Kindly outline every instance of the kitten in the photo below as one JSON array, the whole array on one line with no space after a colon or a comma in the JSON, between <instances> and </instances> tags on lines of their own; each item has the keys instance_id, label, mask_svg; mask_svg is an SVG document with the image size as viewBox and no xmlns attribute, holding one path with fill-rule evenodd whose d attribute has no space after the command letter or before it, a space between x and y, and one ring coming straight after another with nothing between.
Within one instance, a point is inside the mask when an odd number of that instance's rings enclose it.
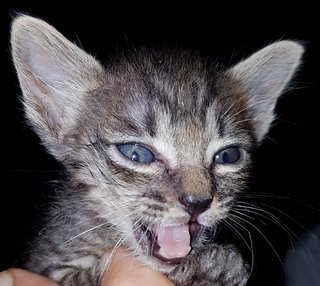
<instances>
[{"instance_id":1,"label":"kitten","mask_svg":"<svg viewBox=\"0 0 320 286\"><path fill-rule=\"evenodd\" d=\"M28 16L19 16L13 21L11 42L13 59L22 90L26 116L47 149L65 167L67 179L58 194L58 202L53 206L43 233L36 239L33 252L26 267L31 270L45 275L63 285L99 285L99 260L106 250L121 245L128 247L134 256L144 264L165 274L178 285L245 285L248 278L248 268L235 246L217 245L212 237L216 226L227 217L237 201L238 194L244 190L249 177L252 152L261 143L273 120L276 102L288 84L299 64L304 49L299 43L285 40L273 43L232 67L223 69L194 53L171 50L138 50L112 58L104 67L93 57L69 41L50 25L41 20Z\"/></svg>"}]
</instances>

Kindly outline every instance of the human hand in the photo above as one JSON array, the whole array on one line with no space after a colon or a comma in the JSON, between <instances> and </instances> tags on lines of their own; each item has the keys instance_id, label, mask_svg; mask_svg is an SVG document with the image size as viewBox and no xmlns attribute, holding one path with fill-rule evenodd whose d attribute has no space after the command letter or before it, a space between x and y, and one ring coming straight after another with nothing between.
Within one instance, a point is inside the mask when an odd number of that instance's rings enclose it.
<instances>
[{"instance_id":1,"label":"human hand","mask_svg":"<svg viewBox=\"0 0 320 286\"><path fill-rule=\"evenodd\" d=\"M126 250L121 248L115 252L110 266L102 278L101 286L142 286L146 285L161 286L174 286L174 283L163 275L148 268L147 268L135 260ZM21 269L10 269L0 273L0 286L60 286L43 276Z\"/></svg>"},{"instance_id":2,"label":"human hand","mask_svg":"<svg viewBox=\"0 0 320 286\"><path fill-rule=\"evenodd\" d=\"M121 248L116 251L116 253L112 259L111 264L106 272L103 276L101 286L145 286L149 285L158 286L174 286L174 283L162 274L144 266L133 258L125 249Z\"/></svg>"}]
</instances>

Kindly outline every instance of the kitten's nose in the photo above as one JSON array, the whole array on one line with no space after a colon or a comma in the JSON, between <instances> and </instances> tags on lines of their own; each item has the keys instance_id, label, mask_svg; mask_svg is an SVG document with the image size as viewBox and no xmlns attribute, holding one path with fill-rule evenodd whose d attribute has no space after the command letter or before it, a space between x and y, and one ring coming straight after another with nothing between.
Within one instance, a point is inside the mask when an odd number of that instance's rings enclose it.
<instances>
[{"instance_id":1,"label":"kitten's nose","mask_svg":"<svg viewBox=\"0 0 320 286\"><path fill-rule=\"evenodd\" d=\"M209 207L211 203L213 198L212 197L208 198L209 197L204 198L200 198L194 195L186 194L182 194L184 195L180 195L178 199L179 199L180 203L184 206L186 210L191 216L193 221L195 221L199 215L205 211Z\"/></svg>"}]
</instances>

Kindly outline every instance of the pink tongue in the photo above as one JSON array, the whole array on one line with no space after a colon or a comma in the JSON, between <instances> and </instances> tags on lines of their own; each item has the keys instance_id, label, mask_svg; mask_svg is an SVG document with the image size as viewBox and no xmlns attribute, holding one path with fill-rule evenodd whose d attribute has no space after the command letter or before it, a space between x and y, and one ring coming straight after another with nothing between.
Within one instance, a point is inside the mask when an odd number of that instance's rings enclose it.
<instances>
[{"instance_id":1,"label":"pink tongue","mask_svg":"<svg viewBox=\"0 0 320 286\"><path fill-rule=\"evenodd\" d=\"M184 225L180 225L169 227L163 227L155 225L152 226L152 231L157 237L157 242L160 247L159 254L165 258L169 259L185 257L191 249L190 244L190 236L188 223Z\"/></svg>"}]
</instances>

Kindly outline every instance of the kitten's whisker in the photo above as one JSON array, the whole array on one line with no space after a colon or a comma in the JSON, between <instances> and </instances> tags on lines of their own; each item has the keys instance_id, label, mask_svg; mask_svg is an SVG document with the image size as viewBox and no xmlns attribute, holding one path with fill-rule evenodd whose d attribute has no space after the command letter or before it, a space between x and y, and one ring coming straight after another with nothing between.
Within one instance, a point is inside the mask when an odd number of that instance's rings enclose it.
<instances>
[{"instance_id":1,"label":"kitten's whisker","mask_svg":"<svg viewBox=\"0 0 320 286\"><path fill-rule=\"evenodd\" d=\"M255 258L253 248L253 242L250 231L248 230L247 230L250 241L250 245L252 250L251 253L251 262L252 260L250 271L248 276L248 280L250 278L253 272L255 262Z\"/></svg>"},{"instance_id":2,"label":"kitten's whisker","mask_svg":"<svg viewBox=\"0 0 320 286\"><path fill-rule=\"evenodd\" d=\"M242 229L248 232L249 234L249 231L242 225L233 218L231 217L232 215L229 216L224 222L231 230L235 232L238 237L242 240L248 249L252 254L253 250L246 241L242 234L237 230L235 226L234 226L226 220L230 220L230 221L235 224Z\"/></svg>"},{"instance_id":3,"label":"kitten's whisker","mask_svg":"<svg viewBox=\"0 0 320 286\"><path fill-rule=\"evenodd\" d=\"M252 219L254 219L248 215L246 215L242 212L245 212L258 215L271 221L277 224L282 227L286 227L285 225L280 219L270 212L259 207L255 206L249 204L249 205L239 203L234 209L234 211ZM239 211L236 210L238 209Z\"/></svg>"},{"instance_id":4,"label":"kitten's whisker","mask_svg":"<svg viewBox=\"0 0 320 286\"><path fill-rule=\"evenodd\" d=\"M291 201L298 204L315 211L319 213L320 213L320 206L318 207L313 206L306 202L301 200L302 199L298 199L291 197L284 196L282 195L270 194L258 193L260 194L254 193L245 193L241 194L245 197L252 198L266 199L270 199L270 200L267 200L273 203L275 203L275 201L271 199L279 199L284 200Z\"/></svg>"},{"instance_id":5,"label":"kitten's whisker","mask_svg":"<svg viewBox=\"0 0 320 286\"><path fill-rule=\"evenodd\" d=\"M279 221L279 223L278 225L286 231L290 239L291 245L292 250L294 250L294 244L293 239L292 239L290 234L292 234L292 235L295 240L295 241L299 242L308 253L312 261L314 262L314 258L313 255L308 247L300 237L298 236L289 228L281 221L271 213L267 212L268 215L272 216L273 219ZM290 219L305 231L305 233L307 233L311 236L316 239L319 239L319 237L318 237L304 227L299 222L295 220L291 217L285 213L279 210L268 205L264 205L264 206L269 207L278 211L282 214L286 216ZM268 219L271 221L272 221L272 219ZM259 213L256 214L259 215Z\"/></svg>"},{"instance_id":6,"label":"kitten's whisker","mask_svg":"<svg viewBox=\"0 0 320 286\"><path fill-rule=\"evenodd\" d=\"M289 219L297 225L303 230L314 238L318 239L320 238L316 236L306 228L298 221L291 216L279 209L270 205L269 205L262 203L257 202L254 204L258 205L274 210L278 212ZM279 219L269 212L260 208L260 211L262 211L266 213L280 221ZM250 206L244 206L243 209L249 208L253 206L252 205ZM241 204L241 203L246 204L250 204L251 203L242 202L237 205L240 206Z\"/></svg>"},{"instance_id":7,"label":"kitten's whisker","mask_svg":"<svg viewBox=\"0 0 320 286\"><path fill-rule=\"evenodd\" d=\"M98 225L92 227L76 235L59 245L56 249L52 251L51 255L52 255L62 247L66 245L76 239L80 237L89 233L94 230L109 224L111 223L108 221L103 223L102 223ZM126 215L129 216L130 216L130 213ZM106 216L107 218L109 214L107 214Z\"/></svg>"},{"instance_id":8,"label":"kitten's whisker","mask_svg":"<svg viewBox=\"0 0 320 286\"><path fill-rule=\"evenodd\" d=\"M107 270L108 272L109 266L110 268L112 258L116 250L121 246L123 241L124 241L124 237L120 238L112 249L112 250L107 260L104 264L101 271L99 272L101 272L99 277L99 281L98 286L99 284L100 286L102 277Z\"/></svg>"},{"instance_id":9,"label":"kitten's whisker","mask_svg":"<svg viewBox=\"0 0 320 286\"><path fill-rule=\"evenodd\" d=\"M147 228L141 236L138 242L140 245L143 240L144 240L148 233L148 229Z\"/></svg>"},{"instance_id":10,"label":"kitten's whisker","mask_svg":"<svg viewBox=\"0 0 320 286\"><path fill-rule=\"evenodd\" d=\"M232 230L236 232L237 236L243 241L250 252L251 254L251 263L250 268L249 277L251 276L254 268L255 260L254 252L253 247L253 243L250 231L243 225L238 221L236 216L234 217L231 213L230 215L225 222ZM250 245L248 244L244 238L236 228L236 226L245 231L249 237L250 243ZM235 224L237 225L235 226L233 226L227 222L228 219Z\"/></svg>"},{"instance_id":11,"label":"kitten's whisker","mask_svg":"<svg viewBox=\"0 0 320 286\"><path fill-rule=\"evenodd\" d=\"M112 258L115 252L129 236L129 234L125 235L127 236L122 236L117 242L114 247L113 247L111 252L108 258L108 259L103 266L102 269L99 280L99 284L100 286L101 279L103 275L107 270L108 272L109 267L111 263ZM139 219L133 224L133 232L135 232L140 226L138 225L141 221L141 219ZM138 226L135 228L134 228L137 224Z\"/></svg>"},{"instance_id":12,"label":"kitten's whisker","mask_svg":"<svg viewBox=\"0 0 320 286\"><path fill-rule=\"evenodd\" d=\"M293 238L298 238L296 234L288 227L287 227L283 221L282 221L276 216L268 211L267 211L263 209L251 206L241 206L241 204L238 205L238 206L241 211L242 212L237 212L243 214L244 216L243 212L251 213L266 219L274 223L285 231L288 237L292 247L293 247L294 243Z\"/></svg>"},{"instance_id":13,"label":"kitten's whisker","mask_svg":"<svg viewBox=\"0 0 320 286\"><path fill-rule=\"evenodd\" d=\"M90 228L84 231L77 235L76 235L59 245L49 253L49 256L53 256L56 252L64 246L65 246L69 243L73 241L73 240L78 238L96 229L108 224L110 222L105 222L103 223L98 225Z\"/></svg>"},{"instance_id":14,"label":"kitten's whisker","mask_svg":"<svg viewBox=\"0 0 320 286\"><path fill-rule=\"evenodd\" d=\"M245 223L246 223L253 227L265 240L272 250L276 256L282 267L285 274L285 278L286 276L287 278L286 271L285 267L282 261L280 256L272 244L269 240L259 228L252 223L251 223L243 218L237 215L232 214L234 215L233 216L242 221Z\"/></svg>"},{"instance_id":15,"label":"kitten's whisker","mask_svg":"<svg viewBox=\"0 0 320 286\"><path fill-rule=\"evenodd\" d=\"M255 214L269 220L269 221L273 222L281 228L284 229L287 234L290 241L292 250L294 251L294 243L293 239L295 239L295 241L299 242L308 253L312 262L315 263L314 257L309 248L299 236L298 236L277 217L273 214L261 208L246 202L241 202L245 205L237 204L241 207L237 209L241 210L241 212L234 211L239 214L243 215L243 211ZM305 232L312 236L313 238L320 239L311 232L303 227L299 222L295 220L287 214L278 209L268 205L265 204L261 204L265 207L267 207L277 211L284 215L300 226L301 228L305 230ZM262 212L264 214L262 214L258 212ZM265 216L267 215L271 217L269 217ZM246 214L245 216L248 217Z\"/></svg>"},{"instance_id":16,"label":"kitten's whisker","mask_svg":"<svg viewBox=\"0 0 320 286\"><path fill-rule=\"evenodd\" d=\"M247 212L253 214L254 214L263 218L274 223L285 231L289 239L292 246L292 248L294 244L293 239L294 238L292 237L297 238L297 237L293 231L289 228L279 219L275 216L268 212L264 211L263 210L263 214L258 212L257 210L248 210L244 208L241 208L241 211L237 211L236 208L233 211L238 214L244 216L248 218L253 219L253 218L248 215L247 215L242 212Z\"/></svg>"},{"instance_id":17,"label":"kitten's whisker","mask_svg":"<svg viewBox=\"0 0 320 286\"><path fill-rule=\"evenodd\" d=\"M103 223L98 225L90 228L71 238L66 241L61 245L64 246L69 243L73 240L90 232L105 225L109 224L109 222L105 222Z\"/></svg>"}]
</instances>

